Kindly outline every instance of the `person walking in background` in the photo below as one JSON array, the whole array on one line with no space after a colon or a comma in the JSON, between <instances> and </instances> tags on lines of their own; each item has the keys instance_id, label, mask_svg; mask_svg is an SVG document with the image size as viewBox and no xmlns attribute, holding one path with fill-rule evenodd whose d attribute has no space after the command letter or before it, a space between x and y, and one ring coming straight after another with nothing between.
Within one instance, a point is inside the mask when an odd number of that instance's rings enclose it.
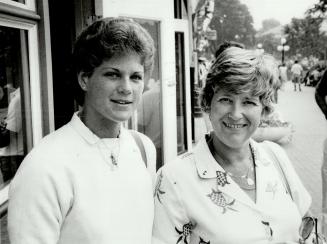
<instances>
[{"instance_id":1,"label":"person walking in background","mask_svg":"<svg viewBox=\"0 0 327 244\"><path fill-rule=\"evenodd\" d=\"M97 21L85 29L77 39L73 52L73 61L77 79L75 85L76 99L82 109L74 114L70 122L44 138L25 158L10 185L8 215L8 230L11 244L70 244L74 243L85 244L131 243L140 244L150 244L153 220L153 184L155 173L156 152L153 144L149 138L141 134L123 128L122 123L128 120L136 110L144 87L144 81L150 77L152 70L155 50L153 40L147 31L131 19L119 18L106 18ZM147 167L142 159L141 147L136 141L142 141L145 150Z\"/></svg>"},{"instance_id":2,"label":"person walking in background","mask_svg":"<svg viewBox=\"0 0 327 244\"><path fill-rule=\"evenodd\" d=\"M294 91L296 91L296 84L298 84L299 91L301 91L301 81L303 69L301 65L299 64L297 60L296 59L293 65L292 64L291 71L292 81L294 85Z\"/></svg>"},{"instance_id":3,"label":"person walking in background","mask_svg":"<svg viewBox=\"0 0 327 244\"><path fill-rule=\"evenodd\" d=\"M155 194L155 217L153 235L153 244L172 243L180 244L184 243L195 244L204 243L225 244L298 243L300 238L299 231L301 219L307 212L311 204L311 198L295 171L284 150L278 145L272 142L257 143L251 138L259 125L262 117L271 112L275 86L278 81L278 68L275 60L269 55L236 47L229 47L219 54L208 73L202 95L201 107L208 115L214 130L202 138L192 152L165 165L159 170ZM277 165L278 161L286 175L283 179ZM285 188L285 180L289 183L290 189Z\"/></svg>"},{"instance_id":4,"label":"person walking in background","mask_svg":"<svg viewBox=\"0 0 327 244\"><path fill-rule=\"evenodd\" d=\"M323 160L321 169L322 183L322 231L323 235L327 236L327 137L324 142L323 151ZM315 96L316 101L318 105L322 111L326 119L327 119L327 71L325 71L321 79L317 85L316 87Z\"/></svg>"}]
</instances>

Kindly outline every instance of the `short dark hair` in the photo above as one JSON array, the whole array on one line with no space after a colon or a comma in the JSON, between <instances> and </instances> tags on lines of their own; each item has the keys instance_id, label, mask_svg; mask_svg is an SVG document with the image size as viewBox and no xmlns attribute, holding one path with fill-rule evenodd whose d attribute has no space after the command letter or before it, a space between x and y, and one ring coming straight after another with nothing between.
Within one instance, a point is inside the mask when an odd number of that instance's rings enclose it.
<instances>
[{"instance_id":1,"label":"short dark hair","mask_svg":"<svg viewBox=\"0 0 327 244\"><path fill-rule=\"evenodd\" d=\"M114 56L129 53L135 53L139 55L144 66L145 76L146 79L150 78L153 68L155 48L154 46L154 42L148 31L139 24L133 20L128 18L104 18L95 22L82 31L82 33L78 36L73 49L73 70L76 77L80 72L84 72L90 77L93 73L94 69L102 64L106 60L113 58ZM76 78L76 82L74 84L75 97L79 105L84 105L84 92L80 87Z\"/></svg>"}]
</instances>

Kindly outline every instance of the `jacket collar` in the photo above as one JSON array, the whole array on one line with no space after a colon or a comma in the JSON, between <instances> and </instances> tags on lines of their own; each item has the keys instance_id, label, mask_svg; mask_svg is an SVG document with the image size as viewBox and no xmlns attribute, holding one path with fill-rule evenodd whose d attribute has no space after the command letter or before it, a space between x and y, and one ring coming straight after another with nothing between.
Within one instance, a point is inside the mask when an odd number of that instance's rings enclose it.
<instances>
[{"instance_id":1,"label":"jacket collar","mask_svg":"<svg viewBox=\"0 0 327 244\"><path fill-rule=\"evenodd\" d=\"M90 144L93 145L99 142L102 139L95 134L83 123L79 117L79 112L75 112L70 122L70 124L77 133L86 141ZM119 138L124 138L126 134L126 130L121 126L120 134Z\"/></svg>"},{"instance_id":2,"label":"jacket collar","mask_svg":"<svg viewBox=\"0 0 327 244\"><path fill-rule=\"evenodd\" d=\"M258 209L258 207L250 197L240 188L238 184L233 181L233 180L226 172L217 162L212 155L204 136L198 143L194 149L194 157L195 165L198 175L202 179L212 179L216 178L216 189L245 204L253 208ZM250 140L251 145L254 151L256 159L255 161L256 167L261 167L266 165L262 163L261 157L257 149L257 144L254 140Z\"/></svg>"}]
</instances>

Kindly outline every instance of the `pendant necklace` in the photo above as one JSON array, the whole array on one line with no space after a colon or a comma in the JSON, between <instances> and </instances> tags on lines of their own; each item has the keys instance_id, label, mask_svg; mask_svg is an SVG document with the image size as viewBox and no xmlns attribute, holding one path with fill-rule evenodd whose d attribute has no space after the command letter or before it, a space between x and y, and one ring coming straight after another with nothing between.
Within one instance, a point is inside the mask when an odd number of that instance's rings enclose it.
<instances>
[{"instance_id":1,"label":"pendant necklace","mask_svg":"<svg viewBox=\"0 0 327 244\"><path fill-rule=\"evenodd\" d=\"M241 175L237 175L226 170L225 170L228 175L243 189L246 190L254 190L256 187L255 182L253 178L251 178L251 175L254 175L254 173L255 157L254 152L252 147L250 143L249 148L250 146L251 158L251 164L249 165L248 166L245 174ZM214 157L218 162L219 164L219 161L224 162L225 166L226 164L224 159L222 159L214 149L212 141L211 142L211 149Z\"/></svg>"},{"instance_id":2,"label":"pendant necklace","mask_svg":"<svg viewBox=\"0 0 327 244\"><path fill-rule=\"evenodd\" d=\"M236 175L230 172L227 172L227 174L231 176L240 186L242 188L247 190L251 190L255 189L255 184L254 180L250 177L250 173L252 173L254 169L253 166L249 166L246 174L242 175Z\"/></svg>"},{"instance_id":3,"label":"pendant necklace","mask_svg":"<svg viewBox=\"0 0 327 244\"><path fill-rule=\"evenodd\" d=\"M250 177L252 176L250 175L254 175L255 156L254 153L253 148L249 144L251 155L251 160L250 158L251 163L252 164L247 167L247 171L246 174L242 175L237 175L230 172L227 172L227 174L231 176L233 179L233 180L237 182L242 189L247 190L253 190L256 188L254 179Z\"/></svg>"},{"instance_id":4,"label":"pendant necklace","mask_svg":"<svg viewBox=\"0 0 327 244\"><path fill-rule=\"evenodd\" d=\"M117 138L109 138L101 139L102 148L103 150L100 149L102 155L107 164L111 167L111 170L114 170L118 168L118 164L120 153L120 137L119 139L120 132L119 135L118 134Z\"/></svg>"}]
</instances>

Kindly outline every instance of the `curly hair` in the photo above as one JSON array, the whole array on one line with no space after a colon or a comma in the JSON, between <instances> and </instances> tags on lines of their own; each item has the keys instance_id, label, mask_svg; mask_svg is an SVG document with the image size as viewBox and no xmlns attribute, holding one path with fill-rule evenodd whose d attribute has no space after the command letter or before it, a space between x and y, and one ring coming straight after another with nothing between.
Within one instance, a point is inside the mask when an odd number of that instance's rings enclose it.
<instances>
[{"instance_id":1,"label":"curly hair","mask_svg":"<svg viewBox=\"0 0 327 244\"><path fill-rule=\"evenodd\" d=\"M122 55L130 53L135 53L140 56L145 72L145 78L148 79L151 75L153 69L155 49L153 40L149 33L142 26L131 19L125 18L105 18L95 22L84 30L82 32L78 37L73 48L73 69L75 76L81 72L85 72L88 76L92 75L95 68L101 65L103 61L108 60L116 56ZM80 105L83 105L84 101L84 92L76 81L74 84L75 98Z\"/></svg>"},{"instance_id":2,"label":"curly hair","mask_svg":"<svg viewBox=\"0 0 327 244\"><path fill-rule=\"evenodd\" d=\"M258 96L263 106L263 110L265 114L271 113L273 109L272 104L274 91L279 83L279 73L276 60L270 55L266 54L261 54L254 50L248 50L233 46L227 48L220 53L212 65L206 77L206 84L202 91L200 103L202 110L208 113L211 107L211 102L214 95L218 90L223 90L235 94L249 93L253 96Z\"/></svg>"}]
</instances>

